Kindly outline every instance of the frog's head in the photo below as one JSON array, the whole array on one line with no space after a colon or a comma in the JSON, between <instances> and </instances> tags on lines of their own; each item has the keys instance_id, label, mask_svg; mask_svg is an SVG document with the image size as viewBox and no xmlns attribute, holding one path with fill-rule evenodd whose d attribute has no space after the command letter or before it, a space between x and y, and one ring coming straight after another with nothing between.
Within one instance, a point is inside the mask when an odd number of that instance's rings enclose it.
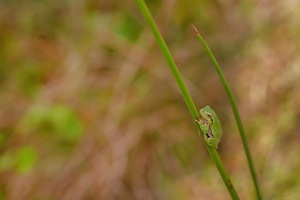
<instances>
[{"instance_id":1,"label":"frog's head","mask_svg":"<svg viewBox=\"0 0 300 200\"><path fill-rule=\"evenodd\" d=\"M204 108L200 109L199 114L200 112L200 116L205 119L208 123L209 125L213 124L213 116L215 116L216 115L214 111L209 107L211 106L205 106Z\"/></svg>"}]
</instances>

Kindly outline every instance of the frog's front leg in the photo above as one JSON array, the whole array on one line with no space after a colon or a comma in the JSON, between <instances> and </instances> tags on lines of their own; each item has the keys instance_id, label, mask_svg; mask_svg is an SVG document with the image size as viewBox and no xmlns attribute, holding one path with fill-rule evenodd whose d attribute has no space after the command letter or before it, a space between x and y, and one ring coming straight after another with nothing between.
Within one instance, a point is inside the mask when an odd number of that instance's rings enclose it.
<instances>
[{"instance_id":1,"label":"frog's front leg","mask_svg":"<svg viewBox=\"0 0 300 200\"><path fill-rule=\"evenodd\" d=\"M204 134L207 134L209 132L210 126L208 122L205 118L201 117L197 120L195 120L197 124L198 123L200 127L200 128Z\"/></svg>"}]
</instances>

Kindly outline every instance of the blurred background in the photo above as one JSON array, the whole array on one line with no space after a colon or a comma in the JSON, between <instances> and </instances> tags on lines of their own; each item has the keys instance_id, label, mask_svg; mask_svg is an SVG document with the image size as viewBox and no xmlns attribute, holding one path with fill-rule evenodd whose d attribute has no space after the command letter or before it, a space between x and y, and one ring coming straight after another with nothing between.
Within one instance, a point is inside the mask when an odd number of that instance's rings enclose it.
<instances>
[{"instance_id":1,"label":"blurred background","mask_svg":"<svg viewBox=\"0 0 300 200\"><path fill-rule=\"evenodd\" d=\"M75 0L30 1L0 0L0 199L18 200L23 199L43 200L94 199L141 199L145 200L160 199L188 200L199 199L231 199L199 135L196 127L165 61L135 1ZM300 160L299 156L300 128L300 25L300 2L295 0L232 1L210 0L197 1L151 0L147 3L179 68L185 82L198 108L209 104L217 113L223 127L223 135L219 148L220 155L236 189L242 199L255 199L254 189L238 131L228 99L210 60L194 33L191 24L196 26L214 53L234 93L245 128L262 192L265 199L300 199Z\"/></svg>"}]
</instances>

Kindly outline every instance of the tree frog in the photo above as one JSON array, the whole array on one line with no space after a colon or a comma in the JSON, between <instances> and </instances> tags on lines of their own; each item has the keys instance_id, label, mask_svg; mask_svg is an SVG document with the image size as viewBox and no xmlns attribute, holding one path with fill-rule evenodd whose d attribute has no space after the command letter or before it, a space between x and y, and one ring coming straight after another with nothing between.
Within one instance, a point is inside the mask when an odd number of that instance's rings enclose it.
<instances>
[{"instance_id":1,"label":"tree frog","mask_svg":"<svg viewBox=\"0 0 300 200\"><path fill-rule=\"evenodd\" d=\"M210 106L207 106L199 110L200 116L198 120L196 120L204 134L204 138L206 142L210 147L218 149L218 144L220 140L222 133L221 123L220 122L216 114L213 109L210 108Z\"/></svg>"}]
</instances>

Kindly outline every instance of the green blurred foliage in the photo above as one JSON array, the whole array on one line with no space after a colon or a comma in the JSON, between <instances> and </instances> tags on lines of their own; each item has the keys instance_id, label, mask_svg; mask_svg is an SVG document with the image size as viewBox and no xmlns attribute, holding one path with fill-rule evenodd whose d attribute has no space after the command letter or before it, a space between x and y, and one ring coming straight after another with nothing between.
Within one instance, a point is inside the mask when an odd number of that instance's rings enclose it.
<instances>
[{"instance_id":1,"label":"green blurred foliage","mask_svg":"<svg viewBox=\"0 0 300 200\"><path fill-rule=\"evenodd\" d=\"M60 105L55 105L47 107L45 106L40 106L32 107L30 111L25 115L23 120L21 123L22 129L26 132L33 134L40 134L46 139L53 137L66 142L70 141L70 142L79 140L83 130L82 124L81 124L76 115L71 109L66 106Z\"/></svg>"},{"instance_id":2,"label":"green blurred foliage","mask_svg":"<svg viewBox=\"0 0 300 200\"><path fill-rule=\"evenodd\" d=\"M17 171L20 173L26 173L31 172L35 164L37 155L34 149L30 147L24 147L18 151L16 156L17 158Z\"/></svg>"},{"instance_id":3,"label":"green blurred foliage","mask_svg":"<svg viewBox=\"0 0 300 200\"><path fill-rule=\"evenodd\" d=\"M0 167L1 165L0 171L5 171L13 169L18 173L20 174L24 174L32 172L33 169L37 159L36 151L31 147L29 146L25 146L13 152L7 152L3 155L0 158Z\"/></svg>"},{"instance_id":4,"label":"green blurred foliage","mask_svg":"<svg viewBox=\"0 0 300 200\"><path fill-rule=\"evenodd\" d=\"M0 199L206 199L229 199L229 195L206 150L163 57L134 1L54 0L7 1L2 0L0 6ZM299 198L299 172L300 160L298 155L300 108L299 10L300 4L296 1L183 1L150 1L146 1L165 39L196 104L200 108L208 104L217 112L223 127L223 134L219 149L220 155L242 199L253 199L254 192L243 149L227 97L207 55L198 41L190 25L194 23L212 49L234 92L245 127L263 195L267 199L291 197Z\"/></svg>"}]
</instances>

